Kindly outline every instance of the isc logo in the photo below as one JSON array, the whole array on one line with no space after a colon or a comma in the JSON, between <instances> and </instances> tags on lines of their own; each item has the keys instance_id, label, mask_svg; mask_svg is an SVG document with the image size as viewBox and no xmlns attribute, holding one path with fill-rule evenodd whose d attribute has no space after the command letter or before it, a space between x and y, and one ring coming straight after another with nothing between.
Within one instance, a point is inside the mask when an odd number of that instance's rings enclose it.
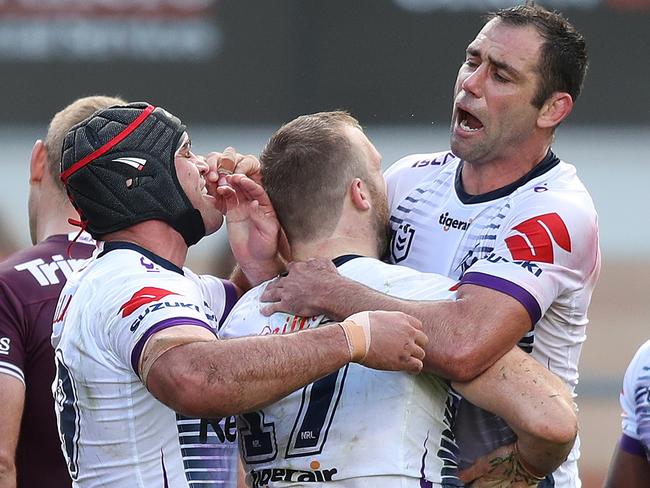
<instances>
[{"instance_id":1,"label":"isc logo","mask_svg":"<svg viewBox=\"0 0 650 488\"><path fill-rule=\"evenodd\" d=\"M4 355L8 355L10 350L10 338L8 337L4 337L0 338L0 354Z\"/></svg>"}]
</instances>

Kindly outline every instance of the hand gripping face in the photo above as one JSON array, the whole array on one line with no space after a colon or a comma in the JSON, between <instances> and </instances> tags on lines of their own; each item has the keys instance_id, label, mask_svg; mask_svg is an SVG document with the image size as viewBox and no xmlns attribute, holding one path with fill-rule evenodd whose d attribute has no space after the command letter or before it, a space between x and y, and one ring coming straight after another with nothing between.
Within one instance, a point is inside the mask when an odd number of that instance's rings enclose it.
<instances>
[{"instance_id":1,"label":"hand gripping face","mask_svg":"<svg viewBox=\"0 0 650 488\"><path fill-rule=\"evenodd\" d=\"M193 207L179 183L174 164L174 155L185 128L179 119L161 108L154 107L146 103L138 102L99 111L70 130L65 138L62 151L61 175L70 199L80 215L82 225L94 238L99 239L104 235L147 220L161 220L166 222L181 234L189 247L205 236L205 228L200 212Z\"/></svg>"}]
</instances>

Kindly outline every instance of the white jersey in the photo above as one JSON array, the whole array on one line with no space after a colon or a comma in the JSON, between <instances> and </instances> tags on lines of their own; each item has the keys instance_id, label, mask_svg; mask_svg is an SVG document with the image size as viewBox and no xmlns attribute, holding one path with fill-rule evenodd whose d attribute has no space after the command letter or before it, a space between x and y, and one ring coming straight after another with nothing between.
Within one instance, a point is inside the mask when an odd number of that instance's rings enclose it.
<instances>
[{"instance_id":1,"label":"white jersey","mask_svg":"<svg viewBox=\"0 0 650 488\"><path fill-rule=\"evenodd\" d=\"M386 171L391 214L392 236L389 260L426 272L442 273L465 284L473 284L494 289L512 296L526 308L534 325L532 329L520 342L521 347L559 376L574 390L578 380L578 361L588 322L587 310L600 267L597 216L591 198L571 165L561 161L551 152L532 172L511 185L484 195L472 196L463 191L460 178L461 161L450 152L407 156ZM478 457L515 438L503 421L461 401L455 431L460 450L461 466L465 466ZM577 461L580 446L578 441L566 463L554 474L555 487L578 487Z\"/></svg>"},{"instance_id":2,"label":"white jersey","mask_svg":"<svg viewBox=\"0 0 650 488\"><path fill-rule=\"evenodd\" d=\"M155 399L147 390L138 376L138 365L145 342L155 332L178 325L194 325L214 332L236 300L236 290L232 284L209 276L198 276L132 244L111 242L103 244L85 266L70 277L61 294L54 318L52 341L56 359L56 376L52 387L62 448L75 487L149 488L154 486L174 488L193 486L234 486L226 476L236 476L236 460L232 455L234 443L224 446L221 441L234 441L234 421L204 421L179 417L172 410Z\"/></svg>"},{"instance_id":3,"label":"white jersey","mask_svg":"<svg viewBox=\"0 0 650 488\"><path fill-rule=\"evenodd\" d=\"M650 341L646 341L639 349L629 365L625 374L622 391L620 395L620 402L622 409L622 427L623 433L629 440L624 438L622 447L627 451L634 453L643 452L650 463Z\"/></svg>"},{"instance_id":4,"label":"white jersey","mask_svg":"<svg viewBox=\"0 0 650 488\"><path fill-rule=\"evenodd\" d=\"M380 372L355 364L349 365L259 411L240 416L239 427L240 451L247 470L249 483L254 487L320 486L321 482L348 488L398 488L436 486L444 482L446 486L461 485L456 476L456 447L450 430L455 401L445 381L430 375L413 375L403 372ZM405 267L389 265L375 259L348 255L335 260L341 274L390 295L415 299L454 299L454 293L449 289L456 283L440 275L420 273ZM263 284L244 295L236 305L219 332L219 337L235 337L251 335L288 333L297 330L316 327L328 322L323 316L302 318L280 313L265 318L260 312L260 297L267 284Z\"/></svg>"}]
</instances>

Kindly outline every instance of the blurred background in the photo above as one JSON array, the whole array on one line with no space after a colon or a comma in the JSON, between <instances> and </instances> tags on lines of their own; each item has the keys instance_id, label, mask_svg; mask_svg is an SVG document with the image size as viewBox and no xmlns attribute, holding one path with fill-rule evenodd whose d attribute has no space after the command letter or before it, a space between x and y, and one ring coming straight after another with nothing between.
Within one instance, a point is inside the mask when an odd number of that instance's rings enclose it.
<instances>
[{"instance_id":1,"label":"blurred background","mask_svg":"<svg viewBox=\"0 0 650 488\"><path fill-rule=\"evenodd\" d=\"M118 95L131 101L147 100L180 116L187 125L198 153L235 146L242 152L257 154L271 133L283 122L303 113L340 108L349 109L361 122L383 156L385 166L408 153L446 150L453 83L466 46L482 26L483 13L519 2L497 0L0 0L0 70L3 88L0 92L0 141L3 175L0 179L0 255L29 244L26 206L29 154L35 139L44 137L50 116L76 98L94 94ZM558 131L555 153L576 165L599 210L603 259L601 279L592 302L588 339L583 349L579 395L582 448L581 468L585 488L600 487L620 431L618 395L624 370L637 347L650 336L650 300L647 295L650 278L650 231L645 200L650 182L650 0L544 0L537 3L562 11L589 40L591 66L583 94L570 118ZM190 266L198 271L228 274L231 263L222 233L206 239L190 253Z\"/></svg>"}]
</instances>

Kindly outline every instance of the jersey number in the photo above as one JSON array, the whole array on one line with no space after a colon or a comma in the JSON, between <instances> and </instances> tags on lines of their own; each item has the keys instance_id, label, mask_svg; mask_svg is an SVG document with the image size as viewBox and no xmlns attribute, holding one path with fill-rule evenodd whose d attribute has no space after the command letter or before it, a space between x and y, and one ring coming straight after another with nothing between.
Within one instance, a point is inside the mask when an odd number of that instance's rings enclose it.
<instances>
[{"instance_id":1,"label":"jersey number","mask_svg":"<svg viewBox=\"0 0 650 488\"><path fill-rule=\"evenodd\" d=\"M72 377L67 367L64 362L60 351L56 351L56 360L55 397L57 421L62 447L67 461L68 469L72 479L76 480L78 476L78 451L79 429L79 413L77 403L77 394L75 385Z\"/></svg>"},{"instance_id":2,"label":"jersey number","mask_svg":"<svg viewBox=\"0 0 650 488\"><path fill-rule=\"evenodd\" d=\"M341 395L348 369L347 366L303 388L301 403L291 433L285 454L286 458L307 456L321 453L325 443ZM277 455L277 446L275 430L275 424L271 422L265 423L263 410L246 414L240 416L243 425L240 429L240 437L243 449L243 457L248 464L254 464L272 461Z\"/></svg>"}]
</instances>

